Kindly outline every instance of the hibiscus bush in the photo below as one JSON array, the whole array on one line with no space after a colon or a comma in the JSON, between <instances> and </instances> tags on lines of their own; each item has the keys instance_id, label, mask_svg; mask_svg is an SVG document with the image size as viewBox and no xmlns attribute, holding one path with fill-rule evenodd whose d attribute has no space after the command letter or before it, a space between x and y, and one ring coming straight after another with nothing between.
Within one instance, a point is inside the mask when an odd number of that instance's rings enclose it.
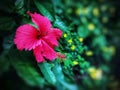
<instances>
[{"instance_id":1,"label":"hibiscus bush","mask_svg":"<svg viewBox=\"0 0 120 90\"><path fill-rule=\"evenodd\" d=\"M90 0L92 1L86 0L3 0L0 4L0 12L1 10L0 19L0 71L0 76L1 90L6 90L10 89L15 90L17 89L22 90L53 90L51 89L60 90L109 90L120 90L119 83L120 73L119 66L120 61L118 60L119 56L119 38L120 34L119 29L120 23L118 18L120 14L118 8L119 10L119 1L114 2L114 0Z\"/></svg>"}]
</instances>

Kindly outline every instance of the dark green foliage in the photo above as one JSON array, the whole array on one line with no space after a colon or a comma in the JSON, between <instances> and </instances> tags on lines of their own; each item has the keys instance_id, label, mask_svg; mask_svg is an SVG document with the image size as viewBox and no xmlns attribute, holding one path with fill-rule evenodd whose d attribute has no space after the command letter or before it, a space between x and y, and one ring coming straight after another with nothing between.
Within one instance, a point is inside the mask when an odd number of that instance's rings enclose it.
<instances>
[{"instance_id":1,"label":"dark green foliage","mask_svg":"<svg viewBox=\"0 0 120 90\"><path fill-rule=\"evenodd\" d=\"M112 3L113 0L107 1L109 0L90 0L92 1L86 0L2 0L0 4L0 80L6 84L1 86L0 90L4 88L15 90L19 88L19 90L40 90L38 89L47 90L51 90L55 89L60 90L106 90L119 90L119 82L115 78L113 67L119 66L119 62L117 65L113 65L114 60L113 55L114 57L117 48L117 52L115 60L119 58L119 40L120 33L119 31L120 27L120 23L118 18L116 17L120 15L119 11L119 7ZM54 48L57 52L66 56L65 58L58 58L52 61L47 60L41 63L37 63L32 52L33 51L18 51L13 41L17 27L26 23L31 24L36 27L32 22L30 18L26 13L28 11L35 12L39 13L48 18L51 22L53 27L61 29L63 31L63 35L59 41L59 47ZM118 69L116 77L117 76L119 77L120 74ZM19 81L16 86L15 79ZM11 76L16 78L13 80ZM117 14L115 17L115 12ZM7 76L7 80L5 79Z\"/></svg>"}]
</instances>

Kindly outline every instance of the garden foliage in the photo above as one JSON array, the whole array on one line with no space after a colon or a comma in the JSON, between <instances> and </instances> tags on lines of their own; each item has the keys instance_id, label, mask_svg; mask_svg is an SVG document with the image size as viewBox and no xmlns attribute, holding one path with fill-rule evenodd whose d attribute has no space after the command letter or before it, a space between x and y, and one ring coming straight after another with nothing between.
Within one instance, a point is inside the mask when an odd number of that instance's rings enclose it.
<instances>
[{"instance_id":1,"label":"garden foliage","mask_svg":"<svg viewBox=\"0 0 120 90\"><path fill-rule=\"evenodd\" d=\"M112 3L105 0L2 0L0 4L0 12L1 10L0 19L0 71L0 77L4 77L6 75L11 77L15 79L9 81L12 83L10 83L6 80L8 88L12 88L12 90L19 88L22 90L31 90L34 88L46 90L48 89L67 90L96 90L96 88L100 90L106 90L107 87L109 87L109 82L110 80L106 77L109 77L110 72L110 68L109 68L112 57L115 55L115 47L111 41L113 36L110 26L110 18L114 16L115 11L115 7ZM23 51L19 51L13 41L15 37L15 33L18 27L24 24L30 24L35 27L37 26L32 22L30 16L26 13L29 11L33 13L36 12L48 18L51 22L53 28L59 28L63 32L61 37L59 40L59 45L54 49L58 53L58 57L54 60L51 61L47 60L38 63L33 55L32 51L28 51L24 50ZM18 81L18 84L14 83L16 77Z\"/></svg>"}]
</instances>

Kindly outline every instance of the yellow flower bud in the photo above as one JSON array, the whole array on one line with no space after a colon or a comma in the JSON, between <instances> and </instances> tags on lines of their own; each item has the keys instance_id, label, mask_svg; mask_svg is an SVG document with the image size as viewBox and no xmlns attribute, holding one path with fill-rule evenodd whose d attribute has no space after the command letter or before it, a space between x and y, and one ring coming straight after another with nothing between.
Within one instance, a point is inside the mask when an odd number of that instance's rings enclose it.
<instances>
[{"instance_id":1,"label":"yellow flower bud","mask_svg":"<svg viewBox=\"0 0 120 90\"><path fill-rule=\"evenodd\" d=\"M73 44L71 47L71 50L75 50L75 46Z\"/></svg>"},{"instance_id":2,"label":"yellow flower bud","mask_svg":"<svg viewBox=\"0 0 120 90\"><path fill-rule=\"evenodd\" d=\"M88 14L88 8L85 8L84 7L83 12L85 15Z\"/></svg>"},{"instance_id":3,"label":"yellow flower bud","mask_svg":"<svg viewBox=\"0 0 120 90\"><path fill-rule=\"evenodd\" d=\"M75 12L76 15L80 15L81 13L82 8L81 10L81 8L77 8Z\"/></svg>"},{"instance_id":4,"label":"yellow flower bud","mask_svg":"<svg viewBox=\"0 0 120 90\"><path fill-rule=\"evenodd\" d=\"M98 17L100 14L99 10L96 6L93 10L93 15Z\"/></svg>"},{"instance_id":5,"label":"yellow flower bud","mask_svg":"<svg viewBox=\"0 0 120 90\"><path fill-rule=\"evenodd\" d=\"M110 50L109 51L114 55L116 51L115 47L114 46L110 46Z\"/></svg>"},{"instance_id":6,"label":"yellow flower bud","mask_svg":"<svg viewBox=\"0 0 120 90\"><path fill-rule=\"evenodd\" d=\"M66 38L67 36L67 34L64 34L63 37Z\"/></svg>"},{"instance_id":7,"label":"yellow flower bud","mask_svg":"<svg viewBox=\"0 0 120 90\"><path fill-rule=\"evenodd\" d=\"M68 42L70 44L72 44L72 39L69 39Z\"/></svg>"},{"instance_id":8,"label":"yellow flower bud","mask_svg":"<svg viewBox=\"0 0 120 90\"><path fill-rule=\"evenodd\" d=\"M86 54L86 56L92 56L93 54L93 52L92 51L88 51L84 54Z\"/></svg>"},{"instance_id":9,"label":"yellow flower bud","mask_svg":"<svg viewBox=\"0 0 120 90\"><path fill-rule=\"evenodd\" d=\"M116 50L114 46L109 46L111 47L104 47L102 48L103 52L110 53L113 55L115 54Z\"/></svg>"},{"instance_id":10,"label":"yellow flower bud","mask_svg":"<svg viewBox=\"0 0 120 90\"><path fill-rule=\"evenodd\" d=\"M95 25L92 23L91 22L88 26L88 28L91 32L92 31L95 29Z\"/></svg>"},{"instance_id":11,"label":"yellow flower bud","mask_svg":"<svg viewBox=\"0 0 120 90\"><path fill-rule=\"evenodd\" d=\"M76 65L80 64L76 61L73 61L74 66L75 65Z\"/></svg>"},{"instance_id":12,"label":"yellow flower bud","mask_svg":"<svg viewBox=\"0 0 120 90\"><path fill-rule=\"evenodd\" d=\"M79 38L79 41L82 42L83 42L84 39L83 38Z\"/></svg>"},{"instance_id":13,"label":"yellow flower bud","mask_svg":"<svg viewBox=\"0 0 120 90\"><path fill-rule=\"evenodd\" d=\"M97 69L93 67L92 67L88 69L88 71L90 75L91 78L96 80L100 80L102 77L102 70L101 69Z\"/></svg>"}]
</instances>

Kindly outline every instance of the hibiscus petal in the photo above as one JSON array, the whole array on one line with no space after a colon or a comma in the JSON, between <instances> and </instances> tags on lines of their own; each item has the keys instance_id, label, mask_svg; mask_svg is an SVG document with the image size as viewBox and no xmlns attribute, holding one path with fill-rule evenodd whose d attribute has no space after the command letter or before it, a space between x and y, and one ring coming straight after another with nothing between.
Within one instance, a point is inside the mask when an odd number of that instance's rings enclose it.
<instances>
[{"instance_id":1,"label":"hibiscus petal","mask_svg":"<svg viewBox=\"0 0 120 90\"><path fill-rule=\"evenodd\" d=\"M61 37L62 33L62 31L56 28L55 28L52 30L44 37L42 39L53 48L56 46L58 46L58 42L57 39L59 39Z\"/></svg>"},{"instance_id":2,"label":"hibiscus petal","mask_svg":"<svg viewBox=\"0 0 120 90\"><path fill-rule=\"evenodd\" d=\"M45 33L49 31L52 25L51 24L50 20L48 18L36 13L36 12L33 14L29 12L27 13L32 17L32 21L37 25L39 30L43 33L44 32Z\"/></svg>"},{"instance_id":3,"label":"hibiscus petal","mask_svg":"<svg viewBox=\"0 0 120 90\"><path fill-rule=\"evenodd\" d=\"M17 46L18 49L21 50L25 49L28 50L34 49L36 46L37 45L39 45L41 43L39 39L39 41L36 39L37 31L34 27L28 24L24 24L26 25L23 25L19 27L18 28L16 32L16 33L15 37L14 42Z\"/></svg>"},{"instance_id":4,"label":"hibiscus petal","mask_svg":"<svg viewBox=\"0 0 120 90\"><path fill-rule=\"evenodd\" d=\"M57 54L56 53L46 42L42 41L42 47L43 55L46 59L50 60L54 60L56 58Z\"/></svg>"},{"instance_id":5,"label":"hibiscus petal","mask_svg":"<svg viewBox=\"0 0 120 90\"><path fill-rule=\"evenodd\" d=\"M54 36L58 39L62 36L62 31L61 30L57 28L52 28L54 29L50 31L52 32L48 33Z\"/></svg>"},{"instance_id":6,"label":"hibiscus petal","mask_svg":"<svg viewBox=\"0 0 120 90\"><path fill-rule=\"evenodd\" d=\"M42 57L41 46L40 45L36 47L33 51L35 57L38 63L39 62L43 62L44 60L43 55Z\"/></svg>"},{"instance_id":7,"label":"hibiscus petal","mask_svg":"<svg viewBox=\"0 0 120 90\"><path fill-rule=\"evenodd\" d=\"M42 40L44 40L47 44L53 48L56 46L58 46L58 42L56 38L54 37L56 36L48 35L42 38Z\"/></svg>"}]
</instances>

